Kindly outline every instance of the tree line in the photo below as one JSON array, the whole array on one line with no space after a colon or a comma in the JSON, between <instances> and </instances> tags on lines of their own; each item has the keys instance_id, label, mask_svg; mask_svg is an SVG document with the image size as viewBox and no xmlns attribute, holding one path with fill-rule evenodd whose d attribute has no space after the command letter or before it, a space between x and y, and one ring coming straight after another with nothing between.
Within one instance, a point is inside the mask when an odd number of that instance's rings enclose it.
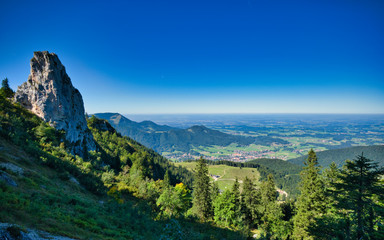
<instances>
[{"instance_id":1,"label":"tree line","mask_svg":"<svg viewBox=\"0 0 384 240\"><path fill-rule=\"evenodd\" d=\"M384 170L371 160L361 155L357 156L355 160L346 162L342 169L338 169L335 163L323 171L319 165L314 151L310 150L303 169L300 174L301 180L299 184L300 193L296 201L278 202L275 180L272 174L268 175L258 186L249 179L244 180L243 188L241 192L237 180L232 189L219 193L216 183L211 183L208 174L208 162L202 158L197 162L193 192L193 212L203 221L212 221L218 225L242 231L246 235L251 235L251 230L257 229L256 237L260 239L384 239L384 193L383 178Z\"/></svg>"}]
</instances>

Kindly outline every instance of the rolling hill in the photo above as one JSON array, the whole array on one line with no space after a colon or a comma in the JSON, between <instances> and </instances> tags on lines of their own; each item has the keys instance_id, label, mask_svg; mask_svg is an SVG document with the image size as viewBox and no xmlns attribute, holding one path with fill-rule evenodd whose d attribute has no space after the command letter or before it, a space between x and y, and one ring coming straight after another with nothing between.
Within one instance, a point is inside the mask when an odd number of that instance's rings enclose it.
<instances>
[{"instance_id":1,"label":"rolling hill","mask_svg":"<svg viewBox=\"0 0 384 240\"><path fill-rule=\"evenodd\" d=\"M375 145L373 146L358 146L340 149L336 149L323 151L316 153L318 158L319 164L324 167L328 167L333 161L340 167L342 166L347 159L351 160L355 159L357 155L363 154L366 157L374 161L374 162L378 162L380 166L384 166L384 145ZM301 157L288 160L288 162L293 163L299 165L303 165L304 160L307 156L303 156Z\"/></svg>"},{"instance_id":2,"label":"rolling hill","mask_svg":"<svg viewBox=\"0 0 384 240\"><path fill-rule=\"evenodd\" d=\"M211 145L226 146L232 143L236 143L240 145L248 145L253 143L257 140L251 137L239 136L223 133L219 131L210 129L204 126L195 126L185 129L174 128L164 125L159 125L149 121L138 122L132 121L117 113L98 113L94 116L109 121L112 126L123 135L127 136L160 153L177 151L188 152L192 149L193 146L209 146ZM279 139L274 140L272 138L269 140L278 141Z\"/></svg>"}]
</instances>

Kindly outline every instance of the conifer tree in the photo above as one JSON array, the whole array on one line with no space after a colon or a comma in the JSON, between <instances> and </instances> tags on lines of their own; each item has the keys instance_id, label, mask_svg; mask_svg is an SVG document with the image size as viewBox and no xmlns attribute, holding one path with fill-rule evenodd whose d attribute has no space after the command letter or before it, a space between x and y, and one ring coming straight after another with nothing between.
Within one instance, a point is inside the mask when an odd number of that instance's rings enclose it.
<instances>
[{"instance_id":1,"label":"conifer tree","mask_svg":"<svg viewBox=\"0 0 384 240\"><path fill-rule=\"evenodd\" d=\"M304 161L305 166L301 172L301 180L299 190L300 188L301 193L298 198L296 206L297 210L297 213L294 218L294 226L293 235L294 239L314 239L309 232L309 227L315 223L315 218L321 214L325 212L325 198L324 183L321 177L320 173L320 169L317 158L316 153L311 149L308 154L308 157L305 162Z\"/></svg>"},{"instance_id":2,"label":"conifer tree","mask_svg":"<svg viewBox=\"0 0 384 240\"><path fill-rule=\"evenodd\" d=\"M208 166L205 160L201 156L197 163L195 170L195 174L193 188L193 208L198 217L204 221L209 220L212 216L212 210L211 190L210 179L208 173Z\"/></svg>"},{"instance_id":3,"label":"conifer tree","mask_svg":"<svg viewBox=\"0 0 384 240\"><path fill-rule=\"evenodd\" d=\"M232 192L235 207L234 212L235 210L235 220L234 225L238 225L241 224L241 207L240 190L240 185L238 180L237 177L236 177L234 185L233 184L232 189L231 194Z\"/></svg>"},{"instance_id":4,"label":"conifer tree","mask_svg":"<svg viewBox=\"0 0 384 240\"><path fill-rule=\"evenodd\" d=\"M260 187L261 197L260 205L261 215L261 228L265 231L267 239L276 239L279 234L281 230L276 228L282 225L282 212L280 207L277 203L277 198L278 194L277 193L274 179L272 174L267 175L267 180L262 182Z\"/></svg>"},{"instance_id":5,"label":"conifer tree","mask_svg":"<svg viewBox=\"0 0 384 240\"><path fill-rule=\"evenodd\" d=\"M8 78L4 78L6 79L2 80L2 86L0 90L0 94L7 98L12 98L14 95L14 91L10 88L9 83L9 82Z\"/></svg>"},{"instance_id":6,"label":"conifer tree","mask_svg":"<svg viewBox=\"0 0 384 240\"><path fill-rule=\"evenodd\" d=\"M334 184L340 183L340 171L335 163L336 162L332 162L329 167L322 172L325 190L325 201L324 203L326 207L324 214L316 216L316 224L309 227L308 231L313 235L315 239L348 239L348 221L346 221L346 211L341 211L341 209L337 207L338 197L338 191Z\"/></svg>"},{"instance_id":7,"label":"conifer tree","mask_svg":"<svg viewBox=\"0 0 384 240\"><path fill-rule=\"evenodd\" d=\"M169 170L167 169L164 175L164 179L163 180L164 184L166 187L171 186L171 181L170 179Z\"/></svg>"},{"instance_id":8,"label":"conifer tree","mask_svg":"<svg viewBox=\"0 0 384 240\"><path fill-rule=\"evenodd\" d=\"M379 181L384 173L384 168L379 169L377 163L373 163L371 159L365 158L362 153L355 161L347 161L340 175L341 182L334 184L339 191L339 207L348 210L352 213L352 223L356 228L356 232L352 235L357 239L378 239L384 236L384 231L378 226L376 232L374 226L375 225L374 221L376 218L377 222L382 222L378 225L383 224L382 214L384 211L384 185Z\"/></svg>"},{"instance_id":9,"label":"conifer tree","mask_svg":"<svg viewBox=\"0 0 384 240\"><path fill-rule=\"evenodd\" d=\"M220 192L220 191L217 181L214 181L212 184L212 189L211 193L212 197L210 198L212 198L212 202L214 202L217 197L219 196Z\"/></svg>"},{"instance_id":10,"label":"conifer tree","mask_svg":"<svg viewBox=\"0 0 384 240\"><path fill-rule=\"evenodd\" d=\"M246 177L243 183L243 190L241 194L241 198L242 202L241 206L241 210L243 217L243 221L246 226L250 229L256 225L256 220L257 222L259 213L258 215L257 207L260 202L260 198L258 194L256 194L255 186L254 185L251 180L247 177Z\"/></svg>"}]
</instances>

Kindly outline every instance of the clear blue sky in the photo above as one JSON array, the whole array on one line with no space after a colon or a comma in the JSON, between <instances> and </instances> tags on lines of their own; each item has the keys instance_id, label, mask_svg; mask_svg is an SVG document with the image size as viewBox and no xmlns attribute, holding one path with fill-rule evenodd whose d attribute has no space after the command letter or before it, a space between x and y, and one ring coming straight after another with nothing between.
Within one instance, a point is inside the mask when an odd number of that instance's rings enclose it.
<instances>
[{"instance_id":1,"label":"clear blue sky","mask_svg":"<svg viewBox=\"0 0 384 240\"><path fill-rule=\"evenodd\" d=\"M36 50L47 50L58 54L74 84L82 93L87 112L154 113L384 113L384 1L330 0L315 1L235 0L230 1L220 0L179 0L169 1L155 0L99 1L15 1L0 2L0 78L8 77L14 89L28 78L29 72L29 61Z\"/></svg>"}]
</instances>

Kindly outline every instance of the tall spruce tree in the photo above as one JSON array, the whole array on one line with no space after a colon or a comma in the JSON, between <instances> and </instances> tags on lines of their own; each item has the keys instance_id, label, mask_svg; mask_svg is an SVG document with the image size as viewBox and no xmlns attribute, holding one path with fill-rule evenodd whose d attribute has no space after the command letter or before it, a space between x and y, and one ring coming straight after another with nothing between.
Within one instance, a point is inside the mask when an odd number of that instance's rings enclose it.
<instances>
[{"instance_id":1,"label":"tall spruce tree","mask_svg":"<svg viewBox=\"0 0 384 240\"><path fill-rule=\"evenodd\" d=\"M260 202L260 198L259 194L256 194L255 186L254 185L251 180L247 177L244 180L243 185L243 189L241 195L241 210L243 217L243 223L250 229L255 226L258 222L259 215L257 210L257 206Z\"/></svg>"},{"instance_id":2,"label":"tall spruce tree","mask_svg":"<svg viewBox=\"0 0 384 240\"><path fill-rule=\"evenodd\" d=\"M217 180L216 182L215 180L212 184L211 196L212 202L214 202L216 198L220 195L220 190L218 184Z\"/></svg>"},{"instance_id":3,"label":"tall spruce tree","mask_svg":"<svg viewBox=\"0 0 384 240\"><path fill-rule=\"evenodd\" d=\"M311 149L308 154L308 157L304 163L305 165L302 170L300 174L301 176L301 180L299 188L301 192L296 203L297 213L294 218L294 226L293 235L294 239L314 239L309 232L309 227L315 223L315 218L324 213L326 205L325 200L325 196L324 183L322 178L320 174L320 169L317 158L316 153Z\"/></svg>"},{"instance_id":4,"label":"tall spruce tree","mask_svg":"<svg viewBox=\"0 0 384 240\"><path fill-rule=\"evenodd\" d=\"M315 239L323 240L334 239L349 239L349 229L347 229L349 225L347 216L346 212L337 207L338 200L338 196L339 192L335 186L336 183L340 183L340 171L335 163L336 162L332 162L329 167L322 172L323 177L324 181L325 193L325 204L326 206L325 213L316 217L316 224L309 227L308 231L313 235Z\"/></svg>"},{"instance_id":5,"label":"tall spruce tree","mask_svg":"<svg viewBox=\"0 0 384 240\"><path fill-rule=\"evenodd\" d=\"M240 225L242 220L241 217L241 206L240 189L240 185L238 180L237 177L236 177L234 185L232 186L232 190L231 192L233 196L235 207L235 221L234 225Z\"/></svg>"},{"instance_id":6,"label":"tall spruce tree","mask_svg":"<svg viewBox=\"0 0 384 240\"><path fill-rule=\"evenodd\" d=\"M169 172L169 170L167 169L164 175L163 182L164 182L164 186L167 187L171 186L171 182Z\"/></svg>"},{"instance_id":7,"label":"tall spruce tree","mask_svg":"<svg viewBox=\"0 0 384 240\"><path fill-rule=\"evenodd\" d=\"M195 174L193 188L193 208L197 216L204 221L209 220L212 216L212 208L211 189L210 178L208 174L208 166L206 160L201 157L197 162L195 170Z\"/></svg>"},{"instance_id":8,"label":"tall spruce tree","mask_svg":"<svg viewBox=\"0 0 384 240\"><path fill-rule=\"evenodd\" d=\"M378 168L378 164L367 158L362 154L353 161L347 161L340 175L341 182L336 182L335 186L339 191L338 195L339 199L338 203L339 208L344 209L351 213L352 225L356 227L351 228L356 230L351 234L353 239L384 239L384 229L381 227L384 222L382 215L384 212L384 185L380 180L384 172L384 168Z\"/></svg>"}]
</instances>

